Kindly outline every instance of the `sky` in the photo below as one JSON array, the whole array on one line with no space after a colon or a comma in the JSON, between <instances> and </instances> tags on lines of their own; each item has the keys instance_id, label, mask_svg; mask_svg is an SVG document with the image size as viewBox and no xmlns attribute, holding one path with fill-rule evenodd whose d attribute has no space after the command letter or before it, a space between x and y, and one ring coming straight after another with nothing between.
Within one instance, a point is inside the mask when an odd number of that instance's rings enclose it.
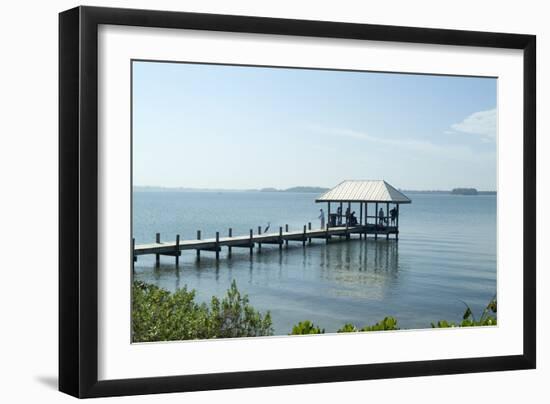
<instances>
[{"instance_id":1,"label":"sky","mask_svg":"<svg viewBox=\"0 0 550 404\"><path fill-rule=\"evenodd\" d=\"M398 188L410 190L446 190L458 187L474 187L480 190L496 190L496 113L497 79L468 77L299 69L134 61L132 90L133 126L133 184L139 186L183 187L227 189L286 188L296 186L313 186L332 187L347 179L383 179Z\"/></svg>"}]
</instances>

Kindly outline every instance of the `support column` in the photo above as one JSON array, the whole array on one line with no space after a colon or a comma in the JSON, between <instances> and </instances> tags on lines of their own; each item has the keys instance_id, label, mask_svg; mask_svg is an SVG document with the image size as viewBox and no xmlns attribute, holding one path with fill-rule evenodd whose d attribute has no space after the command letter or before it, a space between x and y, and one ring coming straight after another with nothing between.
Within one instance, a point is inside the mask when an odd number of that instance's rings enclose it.
<instances>
[{"instance_id":1,"label":"support column","mask_svg":"<svg viewBox=\"0 0 550 404\"><path fill-rule=\"evenodd\" d=\"M377 240L378 236L378 228L379 224L378 211L378 203L376 203L375 206L375 240Z\"/></svg>"},{"instance_id":2,"label":"support column","mask_svg":"<svg viewBox=\"0 0 550 404\"><path fill-rule=\"evenodd\" d=\"M250 247L250 256L254 255L253 254L253 246L254 248L253 239L253 231L254 230L250 229L249 237Z\"/></svg>"},{"instance_id":3,"label":"support column","mask_svg":"<svg viewBox=\"0 0 550 404\"><path fill-rule=\"evenodd\" d=\"M360 207L359 222L359 226L362 227L363 225L363 202L360 202ZM362 232L359 233L359 238L362 239Z\"/></svg>"},{"instance_id":4,"label":"support column","mask_svg":"<svg viewBox=\"0 0 550 404\"><path fill-rule=\"evenodd\" d=\"M258 235L259 235L263 234L261 232L261 226L258 226ZM258 243L258 252L261 252L261 248L262 244L260 243Z\"/></svg>"},{"instance_id":5,"label":"support column","mask_svg":"<svg viewBox=\"0 0 550 404\"><path fill-rule=\"evenodd\" d=\"M389 213L389 203L386 203L386 220L387 226L385 227L389 227L390 222ZM389 234L388 230L386 230L387 232L386 236L386 240L389 240Z\"/></svg>"},{"instance_id":6,"label":"support column","mask_svg":"<svg viewBox=\"0 0 550 404\"><path fill-rule=\"evenodd\" d=\"M396 214L396 240L398 240L399 228L399 204L396 204L397 211Z\"/></svg>"},{"instance_id":7,"label":"support column","mask_svg":"<svg viewBox=\"0 0 550 404\"><path fill-rule=\"evenodd\" d=\"M132 256L132 272L135 272L134 264L137 260L137 256L135 254L135 238L132 238L132 252L131 250Z\"/></svg>"},{"instance_id":8,"label":"support column","mask_svg":"<svg viewBox=\"0 0 550 404\"><path fill-rule=\"evenodd\" d=\"M232 252L232 248L230 245L228 248L228 256L230 259ZM231 239L232 235L232 228L229 228L228 235Z\"/></svg>"},{"instance_id":9,"label":"support column","mask_svg":"<svg viewBox=\"0 0 550 404\"><path fill-rule=\"evenodd\" d=\"M197 249L196 251L197 261L200 261L200 249ZM197 230L197 240L201 240L201 230Z\"/></svg>"},{"instance_id":10,"label":"support column","mask_svg":"<svg viewBox=\"0 0 550 404\"><path fill-rule=\"evenodd\" d=\"M217 230L216 235L215 253L216 260L218 261L219 259L219 249L220 251L219 244L219 233Z\"/></svg>"},{"instance_id":11,"label":"support column","mask_svg":"<svg viewBox=\"0 0 550 404\"><path fill-rule=\"evenodd\" d=\"M155 265L158 266L160 265L160 254L155 254ZM160 233L156 233L156 235L155 240L157 244L160 244Z\"/></svg>"},{"instance_id":12,"label":"support column","mask_svg":"<svg viewBox=\"0 0 550 404\"><path fill-rule=\"evenodd\" d=\"M288 224L285 224L285 233L288 233L289 229ZM285 239L285 247L288 247L288 239Z\"/></svg>"},{"instance_id":13,"label":"support column","mask_svg":"<svg viewBox=\"0 0 550 404\"><path fill-rule=\"evenodd\" d=\"M176 244L175 259L175 263L177 267L179 265L180 247L180 236L178 233L176 236Z\"/></svg>"}]
</instances>

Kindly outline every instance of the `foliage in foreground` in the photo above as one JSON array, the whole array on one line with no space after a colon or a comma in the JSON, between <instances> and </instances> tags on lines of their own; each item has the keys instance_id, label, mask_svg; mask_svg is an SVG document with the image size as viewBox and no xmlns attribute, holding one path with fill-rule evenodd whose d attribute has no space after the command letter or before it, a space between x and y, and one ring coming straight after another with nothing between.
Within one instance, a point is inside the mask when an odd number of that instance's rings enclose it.
<instances>
[{"instance_id":1,"label":"foliage in foreground","mask_svg":"<svg viewBox=\"0 0 550 404\"><path fill-rule=\"evenodd\" d=\"M377 331L394 330L398 330L397 321L394 317L389 316L373 325L368 325L363 327L359 329L354 325L350 323L346 324L336 332L340 333L366 331Z\"/></svg>"},{"instance_id":2,"label":"foliage in foreground","mask_svg":"<svg viewBox=\"0 0 550 404\"><path fill-rule=\"evenodd\" d=\"M495 296L488 304L485 308L480 317L477 321L470 307L466 304L466 309L463 315L463 320L459 323L449 322L445 320L441 320L436 323L432 323L432 328L440 328L461 327L484 326L492 326L497 325L497 321L496 316L489 314L491 313L497 314L497 301Z\"/></svg>"},{"instance_id":3,"label":"foliage in foreground","mask_svg":"<svg viewBox=\"0 0 550 404\"><path fill-rule=\"evenodd\" d=\"M354 325L350 323L347 323L336 332L341 333L351 332L368 331L397 330L397 320L392 317L385 317L383 320L373 325L368 325L359 329ZM294 326L290 335L322 334L326 332L325 331L308 320L305 320Z\"/></svg>"},{"instance_id":4,"label":"foliage in foreground","mask_svg":"<svg viewBox=\"0 0 550 404\"><path fill-rule=\"evenodd\" d=\"M432 328L462 327L483 326L493 326L497 324L496 316L492 315L497 313L497 301L495 296L485 308L479 319L476 319L470 307L466 303L466 309L463 315L462 321L459 323L450 322L446 320L441 320L436 323L431 323ZM359 328L353 324L347 323L336 331L340 333L375 331L399 330L397 320L393 317L389 316L373 325L369 325ZM326 331L315 325L310 320L306 320L299 323L293 327L291 335L304 334L321 334Z\"/></svg>"},{"instance_id":5,"label":"foliage in foreground","mask_svg":"<svg viewBox=\"0 0 550 404\"><path fill-rule=\"evenodd\" d=\"M212 297L210 304L195 302L195 291L185 287L172 293L153 285L135 281L133 285L132 304L132 329L134 342L145 342L221 338L265 336L273 335L272 321L269 310L264 316L251 306L247 295L241 295L234 280L223 299ZM487 305L478 320L467 304L461 323L456 323L443 320L430 324L434 328L484 326L496 325L497 301L495 296ZM341 333L372 331L399 330L397 320L389 315L377 323L359 328L350 323L346 323L336 332ZM325 330L309 320L300 322L292 328L290 335L324 334Z\"/></svg>"},{"instance_id":6,"label":"foliage in foreground","mask_svg":"<svg viewBox=\"0 0 550 404\"><path fill-rule=\"evenodd\" d=\"M188 291L186 287L179 289L172 293L159 287L141 282L136 280L133 284L132 305L132 333L134 342L144 342L220 338L245 337L273 335L272 321L269 311L263 316L251 306L247 295L241 295L234 280L230 288L222 299L213 296L209 305L195 303L195 290Z\"/></svg>"},{"instance_id":7,"label":"foliage in foreground","mask_svg":"<svg viewBox=\"0 0 550 404\"><path fill-rule=\"evenodd\" d=\"M300 322L296 325L293 326L292 330L290 335L298 335L319 334L324 334L325 330L320 328L312 323L312 322L308 320L304 320L306 321Z\"/></svg>"}]
</instances>

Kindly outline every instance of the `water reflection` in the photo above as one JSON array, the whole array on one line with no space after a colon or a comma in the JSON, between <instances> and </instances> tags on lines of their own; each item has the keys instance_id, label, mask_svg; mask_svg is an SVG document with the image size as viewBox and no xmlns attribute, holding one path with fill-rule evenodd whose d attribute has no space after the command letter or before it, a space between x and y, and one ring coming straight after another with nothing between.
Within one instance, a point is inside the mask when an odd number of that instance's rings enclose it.
<instances>
[{"instance_id":1,"label":"water reflection","mask_svg":"<svg viewBox=\"0 0 550 404\"><path fill-rule=\"evenodd\" d=\"M291 244L281 250L276 246L263 245L261 252L254 251L254 255L250 256L248 250L233 251L230 259L225 250L220 255L220 261L215 260L214 255L202 254L200 261L192 251L185 251L180 258L180 264L177 268L172 257L161 257L161 266L155 267L153 258L141 257L135 268L135 279L155 284L172 291L185 286L197 290L197 298L202 301L208 301L212 295L223 296L234 279L242 292L248 294L253 305L262 311L271 310L276 332L287 333L292 324L305 319L316 319L326 327L339 327L343 317L350 316L349 321L364 322L364 312L367 304L384 300L399 281L399 266L398 243L392 240L335 240L328 243L316 241L303 247L298 244Z\"/></svg>"}]
</instances>

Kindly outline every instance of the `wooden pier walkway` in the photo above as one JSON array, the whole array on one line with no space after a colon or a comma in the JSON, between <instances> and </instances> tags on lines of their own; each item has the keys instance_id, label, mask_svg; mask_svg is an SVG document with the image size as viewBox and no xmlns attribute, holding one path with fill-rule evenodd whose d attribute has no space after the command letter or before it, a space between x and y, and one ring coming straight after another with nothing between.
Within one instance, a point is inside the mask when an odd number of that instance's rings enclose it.
<instances>
[{"instance_id":1,"label":"wooden pier walkway","mask_svg":"<svg viewBox=\"0 0 550 404\"><path fill-rule=\"evenodd\" d=\"M287 225L284 232L281 226L279 232L265 233L261 234L260 229L257 234L250 230L249 235L231 236L233 230L229 229L229 236L221 237L217 231L215 238L201 239L201 232L197 231L197 238L192 240L180 240L179 234L174 241L160 242L160 233L156 233L156 243L136 245L132 242L134 261L141 255L155 255L158 264L160 255L174 256L178 265L182 250L195 250L199 259L201 251L210 251L215 252L217 260L222 247L227 247L230 255L232 248L248 248L251 255L256 245L260 251L262 244L276 244L281 249L290 242L301 242L304 246L313 239L324 239L328 242L331 237L344 237L348 240L352 234L358 234L362 237L372 233L377 239L379 235L389 239L389 235L398 233L397 226L379 226L372 224L348 227L344 226L336 227L327 227L323 229L311 229L311 223L308 227L304 226L302 230L294 231L288 231Z\"/></svg>"}]
</instances>

